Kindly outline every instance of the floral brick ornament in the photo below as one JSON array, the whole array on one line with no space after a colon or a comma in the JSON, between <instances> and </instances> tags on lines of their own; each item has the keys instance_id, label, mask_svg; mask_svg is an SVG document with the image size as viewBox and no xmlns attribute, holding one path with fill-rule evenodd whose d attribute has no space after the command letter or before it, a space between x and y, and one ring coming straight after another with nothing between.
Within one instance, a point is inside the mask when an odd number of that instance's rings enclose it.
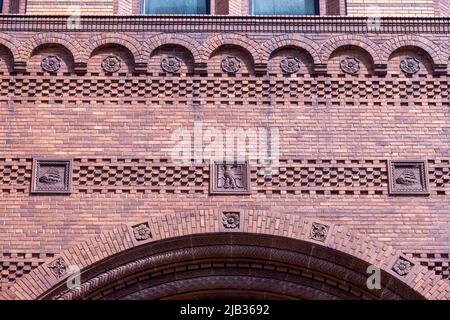
<instances>
[{"instance_id":1,"label":"floral brick ornament","mask_svg":"<svg viewBox=\"0 0 450 320\"><path fill-rule=\"evenodd\" d=\"M340 64L340 68L344 73L351 74L357 74L360 70L360 62L358 59L351 57L347 57L341 61Z\"/></svg>"},{"instance_id":2,"label":"floral brick ornament","mask_svg":"<svg viewBox=\"0 0 450 320\"><path fill-rule=\"evenodd\" d=\"M310 233L309 237L314 240L322 242L325 242L330 226L315 222L314 221L311 225Z\"/></svg>"},{"instance_id":3,"label":"floral brick ornament","mask_svg":"<svg viewBox=\"0 0 450 320\"><path fill-rule=\"evenodd\" d=\"M132 227L133 233L134 236L137 241L144 241L149 239L152 238L151 230L150 229L148 223L142 223Z\"/></svg>"},{"instance_id":4,"label":"floral brick ornament","mask_svg":"<svg viewBox=\"0 0 450 320\"><path fill-rule=\"evenodd\" d=\"M121 60L119 57L112 55L103 59L102 64L101 64L104 71L108 73L112 73L117 72L121 69Z\"/></svg>"},{"instance_id":5,"label":"floral brick ornament","mask_svg":"<svg viewBox=\"0 0 450 320\"><path fill-rule=\"evenodd\" d=\"M45 71L52 73L56 72L60 69L61 65L61 60L58 56L54 55L50 55L42 59L41 66L41 68Z\"/></svg>"},{"instance_id":6,"label":"floral brick ornament","mask_svg":"<svg viewBox=\"0 0 450 320\"><path fill-rule=\"evenodd\" d=\"M236 73L240 70L241 66L241 62L239 58L232 56L228 56L223 59L221 63L221 67L224 72L231 73Z\"/></svg>"},{"instance_id":7,"label":"floral brick ornament","mask_svg":"<svg viewBox=\"0 0 450 320\"><path fill-rule=\"evenodd\" d=\"M165 56L167 57L163 57L161 61L161 67L163 70L164 71L170 73L176 73L180 71L181 69L181 64L182 60L177 57L173 56Z\"/></svg>"},{"instance_id":8,"label":"floral brick ornament","mask_svg":"<svg viewBox=\"0 0 450 320\"><path fill-rule=\"evenodd\" d=\"M66 274L68 270L68 265L62 257L59 258L53 261L49 264L47 266L55 276L56 278L60 278Z\"/></svg>"},{"instance_id":9,"label":"floral brick ornament","mask_svg":"<svg viewBox=\"0 0 450 320\"><path fill-rule=\"evenodd\" d=\"M392 267L392 270L396 273L401 276L405 276L411 271L414 266L414 263L400 256L396 261Z\"/></svg>"},{"instance_id":10,"label":"floral brick ornament","mask_svg":"<svg viewBox=\"0 0 450 320\"><path fill-rule=\"evenodd\" d=\"M223 215L222 219L223 225L226 229L238 229L240 226L240 216L239 212L224 212Z\"/></svg>"},{"instance_id":11,"label":"floral brick ornament","mask_svg":"<svg viewBox=\"0 0 450 320\"><path fill-rule=\"evenodd\" d=\"M282 59L280 63L280 67L283 72L287 74L292 74L298 72L300 69L300 63L299 65L300 60L298 58L292 57L287 57L283 59Z\"/></svg>"},{"instance_id":12,"label":"floral brick ornament","mask_svg":"<svg viewBox=\"0 0 450 320\"><path fill-rule=\"evenodd\" d=\"M411 75L416 73L420 71L420 62L415 58L411 57L407 57L403 59L402 59L400 63L400 69L406 74Z\"/></svg>"}]
</instances>

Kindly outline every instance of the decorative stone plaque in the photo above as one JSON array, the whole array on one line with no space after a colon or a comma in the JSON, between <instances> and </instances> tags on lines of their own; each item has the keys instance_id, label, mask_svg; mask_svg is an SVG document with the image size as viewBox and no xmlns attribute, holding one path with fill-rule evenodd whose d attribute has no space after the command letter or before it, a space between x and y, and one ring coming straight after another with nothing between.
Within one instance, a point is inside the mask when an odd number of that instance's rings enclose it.
<instances>
[{"instance_id":1,"label":"decorative stone plaque","mask_svg":"<svg viewBox=\"0 0 450 320\"><path fill-rule=\"evenodd\" d=\"M429 194L428 172L427 163L425 160L392 160L388 162L389 180L389 193L392 195L425 195Z\"/></svg>"},{"instance_id":2,"label":"decorative stone plaque","mask_svg":"<svg viewBox=\"0 0 450 320\"><path fill-rule=\"evenodd\" d=\"M248 162L236 162L232 163L218 162L212 162L211 166L210 193L213 194L250 194L250 170Z\"/></svg>"},{"instance_id":3,"label":"decorative stone plaque","mask_svg":"<svg viewBox=\"0 0 450 320\"><path fill-rule=\"evenodd\" d=\"M72 160L63 160L41 159L33 159L33 165L31 191L33 193L71 193L72 177Z\"/></svg>"}]
</instances>

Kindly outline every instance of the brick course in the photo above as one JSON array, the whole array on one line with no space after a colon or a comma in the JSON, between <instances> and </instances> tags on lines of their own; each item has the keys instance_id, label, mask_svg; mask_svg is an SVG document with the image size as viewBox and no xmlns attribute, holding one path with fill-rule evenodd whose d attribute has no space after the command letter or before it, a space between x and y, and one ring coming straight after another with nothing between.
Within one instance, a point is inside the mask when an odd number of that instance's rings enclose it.
<instances>
[{"instance_id":1,"label":"brick course","mask_svg":"<svg viewBox=\"0 0 450 320\"><path fill-rule=\"evenodd\" d=\"M0 159L0 244L2 255L2 289L10 286L13 281L59 253L126 222L132 224L149 218L227 208L258 210L295 217L317 218L374 239L379 243L418 259L440 277L448 278L450 179L448 73L450 45L448 34L428 31L412 35L383 32L367 35L322 32L312 33L270 33L266 32L228 33L88 32L59 33L40 31L16 31L0 36L1 75L0 80L0 141L2 145ZM252 194L248 196L212 196L208 195L209 169L207 162L179 167L172 163L170 136L180 126L191 130L196 122L223 131L230 127L255 128L280 128L280 173L268 179L258 175L258 165L252 164ZM30 195L31 164L34 157L74 158L74 192L69 196ZM427 159L429 166L430 196L393 197L388 194L386 160L405 158ZM175 55L182 61L181 74L168 74L161 69L161 56ZM238 56L243 66L236 76L223 73L220 64L223 56ZM107 75L101 66L103 59L111 55L119 56L123 62L119 72ZM300 70L288 76L279 70L281 59L294 56L300 60ZM50 55L61 57L61 67L54 75L42 71L41 60ZM339 65L348 56L361 61L358 75L344 74ZM413 75L406 75L399 69L401 60L408 57L417 59L421 69Z\"/></svg>"}]
</instances>

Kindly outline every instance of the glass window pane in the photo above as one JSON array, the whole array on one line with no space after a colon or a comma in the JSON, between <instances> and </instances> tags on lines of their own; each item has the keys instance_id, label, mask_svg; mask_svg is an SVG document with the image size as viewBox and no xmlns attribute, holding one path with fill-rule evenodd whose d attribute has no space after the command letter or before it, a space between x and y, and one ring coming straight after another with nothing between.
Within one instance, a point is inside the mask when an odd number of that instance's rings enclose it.
<instances>
[{"instance_id":1,"label":"glass window pane","mask_svg":"<svg viewBox=\"0 0 450 320\"><path fill-rule=\"evenodd\" d=\"M252 15L314 15L318 14L318 0L251 0Z\"/></svg>"},{"instance_id":2,"label":"glass window pane","mask_svg":"<svg viewBox=\"0 0 450 320\"><path fill-rule=\"evenodd\" d=\"M209 14L209 0L143 0L142 5L142 13L147 14Z\"/></svg>"}]
</instances>

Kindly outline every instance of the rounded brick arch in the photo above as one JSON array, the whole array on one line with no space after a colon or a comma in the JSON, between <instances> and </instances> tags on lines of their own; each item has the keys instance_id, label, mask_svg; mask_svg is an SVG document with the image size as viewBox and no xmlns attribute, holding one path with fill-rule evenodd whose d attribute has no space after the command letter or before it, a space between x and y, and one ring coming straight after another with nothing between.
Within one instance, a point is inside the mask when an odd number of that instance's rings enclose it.
<instances>
[{"instance_id":1,"label":"rounded brick arch","mask_svg":"<svg viewBox=\"0 0 450 320\"><path fill-rule=\"evenodd\" d=\"M379 53L379 47L377 44L365 37L356 35L342 35L340 36L332 37L322 44L320 51L322 60L325 64L329 60L334 51L346 46L351 46L358 47L370 55L374 64L380 64L382 60Z\"/></svg>"},{"instance_id":2,"label":"rounded brick arch","mask_svg":"<svg viewBox=\"0 0 450 320\"><path fill-rule=\"evenodd\" d=\"M207 257L234 257L249 267L248 258L255 259L255 271L251 273L257 278L258 266L265 261L277 264L273 278L265 276L264 281L236 277L239 273L226 274L223 267L221 277L205 277L212 284L228 283L233 290L239 290L239 282L248 281L248 287L256 286L259 291L274 290L280 272L287 272L286 264L304 268L296 275L313 270L320 275L316 279L330 278L334 281L347 281L350 286L361 291L362 297L386 299L411 298L450 299L450 293L447 283L412 259L381 243L353 232L342 226L296 215L279 214L256 210L205 210L201 211L149 217L131 224L119 226L96 237L78 244L60 253L15 282L13 286L1 295L1 299L68 299L95 298L95 292L132 275L141 275L146 269L155 272L157 266L165 265L175 271L174 264L189 258L193 261ZM282 283L283 291L269 294L293 297L314 298L324 283L298 291L298 287L290 287L293 283ZM366 269L370 264L380 268L382 273L382 289L375 292L364 287L367 278ZM138 295L129 298L157 298L156 293L163 291L170 297L170 285L159 282L158 286L148 286ZM82 286L67 290L66 282L72 275L71 266L77 266L81 272ZM337 295L347 298L349 290L337 292L334 286L330 291L321 294L322 299ZM411 264L407 273L399 274L395 271L398 262L406 260ZM174 277L181 280L179 286L199 286L190 278ZM239 268L240 264L233 262L231 268Z\"/></svg>"},{"instance_id":3,"label":"rounded brick arch","mask_svg":"<svg viewBox=\"0 0 450 320\"><path fill-rule=\"evenodd\" d=\"M79 41L72 37L66 34L60 33L43 33L35 35L32 39L25 42L20 46L19 51L20 61L28 61L32 54L35 49L43 45L50 45L55 44L63 46L64 48L72 54L75 63L79 62L83 62L83 55L84 47Z\"/></svg>"},{"instance_id":4,"label":"rounded brick arch","mask_svg":"<svg viewBox=\"0 0 450 320\"><path fill-rule=\"evenodd\" d=\"M319 55L320 47L315 42L305 38L296 37L295 35L287 34L285 35L279 36L271 39L262 44L261 49L262 54L261 54L263 62L267 63L272 53L279 49L286 47L296 47L304 50L309 53L313 60L314 64L321 64L321 59Z\"/></svg>"},{"instance_id":5,"label":"rounded brick arch","mask_svg":"<svg viewBox=\"0 0 450 320\"><path fill-rule=\"evenodd\" d=\"M227 45L232 45L240 47L244 49L249 52L253 59L254 64L260 64L264 63L260 53L260 45L253 40L245 36L237 34L220 34L208 38L203 44L203 59L206 61L211 57L212 53L221 47Z\"/></svg>"},{"instance_id":6,"label":"rounded brick arch","mask_svg":"<svg viewBox=\"0 0 450 320\"><path fill-rule=\"evenodd\" d=\"M142 52L142 46L140 42L136 39L128 35L114 34L102 34L94 37L89 42L89 46L83 55L83 62L87 62L92 55L94 51L100 47L107 45L118 45L123 47L130 51L133 56L135 63L146 63L146 58Z\"/></svg>"},{"instance_id":7,"label":"rounded brick arch","mask_svg":"<svg viewBox=\"0 0 450 320\"><path fill-rule=\"evenodd\" d=\"M402 36L396 37L388 40L382 45L381 50L381 60L383 64L387 64L390 57L395 51L403 47L414 47L419 48L426 52L430 57L434 65L447 64L447 57L442 53L440 48L437 44L430 40L426 38L418 36L408 35L404 35Z\"/></svg>"},{"instance_id":8,"label":"rounded brick arch","mask_svg":"<svg viewBox=\"0 0 450 320\"><path fill-rule=\"evenodd\" d=\"M201 50L201 44L194 39L186 35L176 34L161 34L150 38L145 43L144 49L146 57L150 57L154 51L162 46L169 45L177 45L182 47L189 51L194 59L194 63L204 63L207 61L202 57Z\"/></svg>"},{"instance_id":9,"label":"rounded brick arch","mask_svg":"<svg viewBox=\"0 0 450 320\"><path fill-rule=\"evenodd\" d=\"M1 33L0 34L0 45L2 45L8 49L12 55L13 61L15 62L19 60L20 59L20 55L19 50L15 43L13 38L8 35Z\"/></svg>"}]
</instances>

